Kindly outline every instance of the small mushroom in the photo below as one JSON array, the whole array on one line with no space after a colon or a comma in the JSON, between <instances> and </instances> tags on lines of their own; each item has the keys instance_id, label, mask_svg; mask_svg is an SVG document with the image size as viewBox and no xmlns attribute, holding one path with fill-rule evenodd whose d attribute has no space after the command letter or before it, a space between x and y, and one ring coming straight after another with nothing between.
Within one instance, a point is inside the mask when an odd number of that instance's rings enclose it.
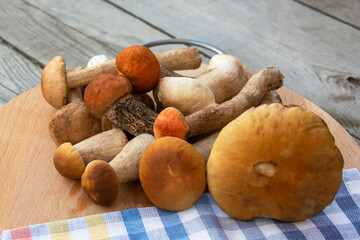
<instances>
[{"instance_id":1,"label":"small mushroom","mask_svg":"<svg viewBox=\"0 0 360 240\"><path fill-rule=\"evenodd\" d=\"M156 138L156 139L167 136L177 137L186 140L190 130L188 125L183 114L177 109L172 107L168 107L161 111L155 120L153 128L154 128L154 134Z\"/></svg>"},{"instance_id":2,"label":"small mushroom","mask_svg":"<svg viewBox=\"0 0 360 240\"><path fill-rule=\"evenodd\" d=\"M91 161L99 159L109 162L120 152L128 141L124 133L121 129L114 128L108 131L103 132L93 136L74 145L68 142L60 145L55 151L53 158L54 165L57 170L62 176L75 179L80 178L84 171L86 165L90 163Z\"/></svg>"},{"instance_id":3,"label":"small mushroom","mask_svg":"<svg viewBox=\"0 0 360 240\"><path fill-rule=\"evenodd\" d=\"M179 109L185 116L203 109L216 105L214 95L210 89L202 83L192 78L184 77L165 77L160 79L158 84L154 90L154 98L156 102L161 108L172 107Z\"/></svg>"},{"instance_id":4,"label":"small mushroom","mask_svg":"<svg viewBox=\"0 0 360 240\"><path fill-rule=\"evenodd\" d=\"M126 144L119 154L114 157L109 163L102 161L96 164L90 163L85 169L85 171L81 179L83 190L89 195L92 200L101 205L107 205L114 201L119 191L119 183L121 183L136 180L139 178L139 167L141 158L146 148L155 140L154 136L147 134L141 134L130 141ZM110 175L112 177L107 177L103 178L102 175L106 176ZM114 179L113 175L117 176L116 180Z\"/></svg>"},{"instance_id":5,"label":"small mushroom","mask_svg":"<svg viewBox=\"0 0 360 240\"><path fill-rule=\"evenodd\" d=\"M196 77L196 79L206 85L213 93L215 98L215 102L219 104L226 101L231 99L239 93L245 84L252 75L250 69L245 66L239 59L233 56L226 54L216 54L210 59L209 66L208 70Z\"/></svg>"},{"instance_id":6,"label":"small mushroom","mask_svg":"<svg viewBox=\"0 0 360 240\"><path fill-rule=\"evenodd\" d=\"M87 68L92 67L105 63L109 61L108 57L104 55L96 55L94 56L89 60L87 64Z\"/></svg>"},{"instance_id":7,"label":"small mushroom","mask_svg":"<svg viewBox=\"0 0 360 240\"><path fill-rule=\"evenodd\" d=\"M101 205L110 205L117 197L119 193L120 189L120 184L116 174L114 170L108 163L101 160L95 160L88 164L84 173L81 178L81 184L82 188L88 195L93 201Z\"/></svg>"},{"instance_id":8,"label":"small mushroom","mask_svg":"<svg viewBox=\"0 0 360 240\"><path fill-rule=\"evenodd\" d=\"M56 111L51 117L49 123L49 132L50 136L55 143L55 144L59 145L66 142L69 142L74 145L84 140L101 132L101 127L99 119L94 118L89 112L87 108L83 102L73 102L64 106Z\"/></svg>"},{"instance_id":9,"label":"small mushroom","mask_svg":"<svg viewBox=\"0 0 360 240\"><path fill-rule=\"evenodd\" d=\"M152 129L157 113L148 107L143 103L137 100L134 96L130 95L131 91L131 86L129 80L122 74L116 76L108 74L104 74L95 79L85 88L84 101L90 113L97 118L104 116L109 120L117 127L122 129L135 136L136 136L142 133L152 133L154 129Z\"/></svg>"},{"instance_id":10,"label":"small mushroom","mask_svg":"<svg viewBox=\"0 0 360 240\"><path fill-rule=\"evenodd\" d=\"M159 79L161 71L159 62L154 53L148 48L144 46L135 45L126 48L121 51L116 58L116 63L117 69L129 79L134 93L144 93L149 91L153 89L157 83Z\"/></svg>"},{"instance_id":11,"label":"small mushroom","mask_svg":"<svg viewBox=\"0 0 360 240\"><path fill-rule=\"evenodd\" d=\"M252 108L245 112L222 129L213 147L207 164L208 184L209 190L214 200L224 212L230 216L240 220L250 220L257 216L268 217L287 222L301 221L316 215L332 202L341 184L342 178L343 159L328 128L321 118L313 113L294 106L285 106L275 103L268 105L262 105L256 108Z\"/></svg>"},{"instance_id":12,"label":"small mushroom","mask_svg":"<svg viewBox=\"0 0 360 240\"><path fill-rule=\"evenodd\" d=\"M162 209L170 211L180 211L188 208L196 202L201 196L205 189L206 182L205 177L205 164L199 152L189 143L179 138L171 137L164 137L156 140L147 147L141 159L139 173L141 185L146 195L154 205Z\"/></svg>"}]
</instances>

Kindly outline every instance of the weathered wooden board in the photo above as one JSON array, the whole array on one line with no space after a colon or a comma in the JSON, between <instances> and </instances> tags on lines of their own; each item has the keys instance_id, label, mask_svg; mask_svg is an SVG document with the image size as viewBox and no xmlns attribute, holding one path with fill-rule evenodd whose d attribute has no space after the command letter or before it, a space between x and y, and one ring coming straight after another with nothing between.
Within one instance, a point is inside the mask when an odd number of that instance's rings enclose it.
<instances>
[{"instance_id":1,"label":"weathered wooden board","mask_svg":"<svg viewBox=\"0 0 360 240\"><path fill-rule=\"evenodd\" d=\"M40 78L41 68L8 46L4 43L0 41L0 106L4 105L4 104L26 91L40 84Z\"/></svg>"},{"instance_id":2,"label":"weathered wooden board","mask_svg":"<svg viewBox=\"0 0 360 240\"><path fill-rule=\"evenodd\" d=\"M48 133L48 122L51 115L55 110L46 103L41 94L40 87L35 87L6 104L0 108L0 130L1 134L0 143L0 176L2 176L0 184L0 231L7 229L41 223L78 217L94 214L140 207L150 206L151 204L144 194L139 181L136 181L121 185L120 194L117 199L111 206L103 207L93 203L82 190L80 181L66 179L58 174L53 165L52 159L56 146L52 141ZM360 150L351 137L338 123L320 109L287 89L281 89L280 93L285 102L299 104L320 114L328 124L343 155L345 162L345 168L360 168Z\"/></svg>"},{"instance_id":3,"label":"weathered wooden board","mask_svg":"<svg viewBox=\"0 0 360 240\"><path fill-rule=\"evenodd\" d=\"M272 66L278 67L285 75L285 86L310 100L322 108L342 124L359 143L360 135L360 70L358 66L360 43L360 31L331 17L327 16L296 2L287 0L267 1L262 0L246 1L239 2L234 0L222 1L152 1L110 0L115 4L129 11L170 34L183 38L190 38L208 42L238 57L255 72L265 67Z\"/></svg>"},{"instance_id":4,"label":"weathered wooden board","mask_svg":"<svg viewBox=\"0 0 360 240\"><path fill-rule=\"evenodd\" d=\"M318 0L314 1L310 0L295 0L307 5L319 11L320 12L328 15L335 18L359 29L360 27L360 1L356 0L340 0L342 1L334 0Z\"/></svg>"}]
</instances>

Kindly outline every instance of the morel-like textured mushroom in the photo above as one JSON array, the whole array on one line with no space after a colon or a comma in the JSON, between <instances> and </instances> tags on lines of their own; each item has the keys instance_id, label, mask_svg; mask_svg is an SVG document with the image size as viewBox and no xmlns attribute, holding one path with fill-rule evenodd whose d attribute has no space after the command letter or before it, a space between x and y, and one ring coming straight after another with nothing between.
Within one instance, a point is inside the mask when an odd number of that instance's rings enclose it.
<instances>
[{"instance_id":1,"label":"morel-like textured mushroom","mask_svg":"<svg viewBox=\"0 0 360 240\"><path fill-rule=\"evenodd\" d=\"M146 195L153 204L162 209L173 211L180 211L188 208L198 200L204 191L206 182L205 177L205 164L199 152L190 144L180 138L170 137L164 137L154 141L148 146L143 155L140 164L139 177L143 188Z\"/></svg>"},{"instance_id":2,"label":"morel-like textured mushroom","mask_svg":"<svg viewBox=\"0 0 360 240\"><path fill-rule=\"evenodd\" d=\"M317 214L332 202L340 186L342 178L343 159L339 150L335 145L334 139L325 123L315 114L297 107L284 106L277 103L250 109L223 128L215 142L207 164L208 182L209 190L214 200L225 213L237 219L244 220L250 220L257 216L268 217L288 222L305 220Z\"/></svg>"}]
</instances>

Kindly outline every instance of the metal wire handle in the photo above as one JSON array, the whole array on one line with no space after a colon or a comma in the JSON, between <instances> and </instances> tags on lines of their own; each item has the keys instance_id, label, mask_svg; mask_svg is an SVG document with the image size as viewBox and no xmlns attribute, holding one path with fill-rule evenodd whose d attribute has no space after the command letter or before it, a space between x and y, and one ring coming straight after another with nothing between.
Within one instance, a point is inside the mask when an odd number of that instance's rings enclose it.
<instances>
[{"instance_id":1,"label":"metal wire handle","mask_svg":"<svg viewBox=\"0 0 360 240\"><path fill-rule=\"evenodd\" d=\"M187 39L180 39L174 38L172 39L167 39L151 41L144 44L142 45L148 47L150 47L149 48L154 46L172 44L182 44L198 46L211 51L217 54L221 54L225 53L225 52L218 48L210 44L203 42L195 40Z\"/></svg>"}]
</instances>

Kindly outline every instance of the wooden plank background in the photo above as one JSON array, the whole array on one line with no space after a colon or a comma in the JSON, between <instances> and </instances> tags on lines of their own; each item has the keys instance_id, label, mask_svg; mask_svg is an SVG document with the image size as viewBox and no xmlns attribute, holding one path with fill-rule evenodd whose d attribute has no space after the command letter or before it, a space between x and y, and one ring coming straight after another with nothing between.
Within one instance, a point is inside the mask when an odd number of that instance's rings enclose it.
<instances>
[{"instance_id":1,"label":"wooden plank background","mask_svg":"<svg viewBox=\"0 0 360 240\"><path fill-rule=\"evenodd\" d=\"M360 2L356 0L337 1L281 0L270 1L262 0L241 1L231 0L172 1L90 0L50 1L44 0L26 0L22 1L0 0L0 105L4 104L25 91L32 88L40 83L41 68L54 56L63 54L68 67L84 66L93 55L104 54L113 57L126 46L167 38L190 38L210 43L239 58L254 72L269 66L277 66L284 74L286 87L315 103L337 120L353 137L360 145L360 40ZM163 48L155 48L156 52Z\"/></svg>"}]
</instances>

